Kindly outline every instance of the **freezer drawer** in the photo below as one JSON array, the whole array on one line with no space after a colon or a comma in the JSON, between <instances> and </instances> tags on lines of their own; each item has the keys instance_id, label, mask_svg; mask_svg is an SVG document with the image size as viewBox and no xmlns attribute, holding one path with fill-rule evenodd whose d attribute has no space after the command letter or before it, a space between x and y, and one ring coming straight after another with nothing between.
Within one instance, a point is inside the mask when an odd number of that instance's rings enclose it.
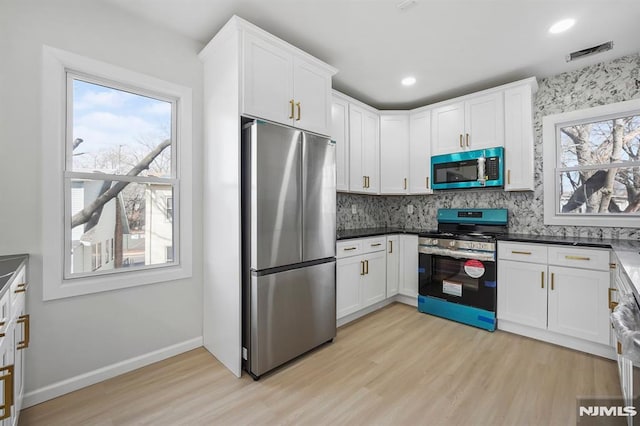
<instances>
[{"instance_id":1,"label":"freezer drawer","mask_svg":"<svg viewBox=\"0 0 640 426\"><path fill-rule=\"evenodd\" d=\"M335 284L336 264L334 260L325 263L264 275L251 274L251 302L250 328L251 340L249 350L248 366L253 376L258 376L300 355L313 348L334 338L336 334L336 301Z\"/></svg>"}]
</instances>

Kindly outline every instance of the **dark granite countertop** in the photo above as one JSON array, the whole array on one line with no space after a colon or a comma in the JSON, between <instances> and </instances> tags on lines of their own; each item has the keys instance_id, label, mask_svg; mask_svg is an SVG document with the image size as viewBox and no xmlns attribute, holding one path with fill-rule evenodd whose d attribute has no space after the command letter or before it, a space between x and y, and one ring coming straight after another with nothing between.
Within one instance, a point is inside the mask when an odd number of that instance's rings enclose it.
<instances>
[{"instance_id":1,"label":"dark granite countertop","mask_svg":"<svg viewBox=\"0 0 640 426\"><path fill-rule=\"evenodd\" d=\"M12 278L14 274L20 267L23 263L27 261L28 255L9 255L7 256L0 256L0 297L7 291L6 285Z\"/></svg>"},{"instance_id":2,"label":"dark granite countertop","mask_svg":"<svg viewBox=\"0 0 640 426\"><path fill-rule=\"evenodd\" d=\"M336 240L343 240L357 238L361 238L384 235L397 234L419 234L426 231L424 229L404 228L380 227L382 228L364 228L354 229L338 230Z\"/></svg>"},{"instance_id":3,"label":"dark granite countertop","mask_svg":"<svg viewBox=\"0 0 640 426\"><path fill-rule=\"evenodd\" d=\"M545 244L556 244L577 246L599 248L612 248L612 244L613 240L595 238L566 236L568 237L542 235L520 234L514 234L510 233L498 236L497 240L520 242L527 242Z\"/></svg>"}]
</instances>

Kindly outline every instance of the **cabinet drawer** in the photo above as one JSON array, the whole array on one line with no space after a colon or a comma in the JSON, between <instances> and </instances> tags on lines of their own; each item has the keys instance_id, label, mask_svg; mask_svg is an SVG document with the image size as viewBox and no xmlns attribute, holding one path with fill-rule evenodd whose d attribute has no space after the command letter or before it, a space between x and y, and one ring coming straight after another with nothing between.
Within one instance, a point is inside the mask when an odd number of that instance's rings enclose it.
<instances>
[{"instance_id":1,"label":"cabinet drawer","mask_svg":"<svg viewBox=\"0 0 640 426\"><path fill-rule=\"evenodd\" d=\"M386 250L386 237L384 234L383 236L368 238L362 240L362 252L363 254L376 252Z\"/></svg>"},{"instance_id":2,"label":"cabinet drawer","mask_svg":"<svg viewBox=\"0 0 640 426\"><path fill-rule=\"evenodd\" d=\"M336 254L337 258L343 258L361 254L362 252L362 239L351 239L337 242L336 248Z\"/></svg>"},{"instance_id":3,"label":"cabinet drawer","mask_svg":"<svg viewBox=\"0 0 640 426\"><path fill-rule=\"evenodd\" d=\"M610 254L608 250L591 249L583 248L578 248L570 246L553 246L548 248L548 264L555 265L586 269L591 269L609 271L609 264Z\"/></svg>"},{"instance_id":4,"label":"cabinet drawer","mask_svg":"<svg viewBox=\"0 0 640 426\"><path fill-rule=\"evenodd\" d=\"M520 261L534 263L540 263L547 264L547 246L538 244L514 243L510 242L498 242L498 259Z\"/></svg>"}]
</instances>

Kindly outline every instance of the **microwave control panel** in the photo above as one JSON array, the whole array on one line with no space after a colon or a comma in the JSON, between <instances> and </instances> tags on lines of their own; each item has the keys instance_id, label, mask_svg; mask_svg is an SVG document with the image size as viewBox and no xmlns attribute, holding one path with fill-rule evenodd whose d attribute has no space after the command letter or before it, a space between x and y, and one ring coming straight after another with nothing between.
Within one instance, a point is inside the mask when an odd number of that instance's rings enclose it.
<instances>
[{"instance_id":1,"label":"microwave control panel","mask_svg":"<svg viewBox=\"0 0 640 426\"><path fill-rule=\"evenodd\" d=\"M500 176L499 169L499 157L490 157L486 159L485 169L485 173L489 180L498 180Z\"/></svg>"}]
</instances>

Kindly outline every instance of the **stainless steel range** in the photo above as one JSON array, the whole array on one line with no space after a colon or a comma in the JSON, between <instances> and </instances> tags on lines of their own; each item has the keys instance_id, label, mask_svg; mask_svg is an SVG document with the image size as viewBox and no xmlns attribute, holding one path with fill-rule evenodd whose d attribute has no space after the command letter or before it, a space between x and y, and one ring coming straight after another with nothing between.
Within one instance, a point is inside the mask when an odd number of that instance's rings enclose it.
<instances>
[{"instance_id":1,"label":"stainless steel range","mask_svg":"<svg viewBox=\"0 0 640 426\"><path fill-rule=\"evenodd\" d=\"M496 291L497 287L496 254L496 236L507 232L507 209L438 209L438 231L424 233L419 236L419 287L418 308L422 312L439 316L492 331L496 329Z\"/></svg>"}]
</instances>

